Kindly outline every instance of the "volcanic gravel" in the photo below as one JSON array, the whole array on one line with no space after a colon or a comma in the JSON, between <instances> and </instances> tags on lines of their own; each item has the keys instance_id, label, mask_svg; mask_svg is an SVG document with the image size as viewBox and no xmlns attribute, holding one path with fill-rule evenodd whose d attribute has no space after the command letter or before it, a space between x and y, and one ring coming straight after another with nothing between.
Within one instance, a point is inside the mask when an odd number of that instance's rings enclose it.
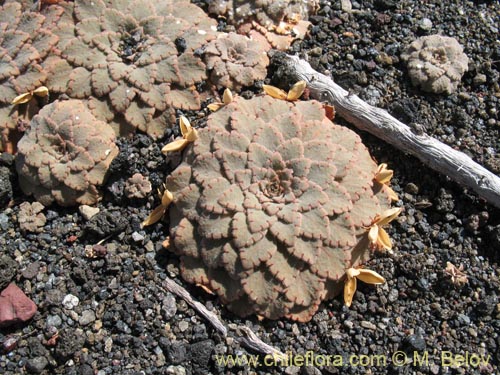
<instances>
[{"instance_id":1,"label":"volcanic gravel","mask_svg":"<svg viewBox=\"0 0 500 375\"><path fill-rule=\"evenodd\" d=\"M394 244L393 252L379 255L367 265L387 278L387 283L377 288L359 283L351 308L345 308L341 297L322 304L310 323L300 324L285 320L274 321L235 317L215 297L179 278L178 258L161 247L169 228L165 221L143 229L140 224L160 201L156 192L143 199L128 199L125 193L126 180L137 172L150 179L154 193L179 161L179 156L163 157L160 148L179 134L177 128L155 143L144 134L119 140L120 155L114 160L98 214L87 220L77 208L47 207L43 212L47 220L40 233L22 232L18 220L21 202L32 201L20 192L11 154L0 156L0 289L14 281L39 308L32 320L20 326L0 330L0 374L73 374L77 375L138 374L487 374L500 372L500 267L500 211L474 194L382 141L358 131L375 159L395 170L392 187L399 195L403 212L388 230ZM369 103L385 109L401 121L465 153L494 172L500 175L500 87L500 44L499 39L500 5L499 1L371 0L363 1L322 1L318 14L312 17L311 35L290 49L305 58L321 73L328 72L336 82ZM457 38L469 58L469 68L455 94L433 95L414 88L399 57L404 47L418 37L438 33ZM246 356L258 354L241 347L233 337L223 337L183 300L164 290L161 283L167 276L174 279L232 328L242 324L252 329L263 341L286 353L343 356L344 366L251 365L242 363L223 365L217 362L218 355ZM468 283L455 285L445 271L447 261L463 268ZM469 359L450 368L441 356L446 351ZM187 114L193 124L202 125L206 110ZM472 355L489 357L489 362L479 364L470 360ZM406 355L408 362L400 366L394 354ZM358 362L374 358L386 358L386 362ZM428 360L420 360L427 352Z\"/></svg>"}]
</instances>

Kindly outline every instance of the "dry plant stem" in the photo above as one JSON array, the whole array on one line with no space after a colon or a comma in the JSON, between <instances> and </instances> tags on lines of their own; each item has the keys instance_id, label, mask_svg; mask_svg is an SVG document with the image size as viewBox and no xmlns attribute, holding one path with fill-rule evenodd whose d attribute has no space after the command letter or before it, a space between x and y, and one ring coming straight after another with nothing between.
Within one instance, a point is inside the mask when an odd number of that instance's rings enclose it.
<instances>
[{"instance_id":1,"label":"dry plant stem","mask_svg":"<svg viewBox=\"0 0 500 375\"><path fill-rule=\"evenodd\" d=\"M394 118L385 110L371 106L356 96L343 89L327 76L315 71L308 62L297 57L283 54L276 54L273 58L273 63L284 68L282 74L286 75L281 78L292 82L302 80L306 81L311 97L320 101L327 102L335 107L336 113L360 129L370 133L404 152L410 153L415 156L428 166L438 172L446 175L455 181L474 190L481 197L496 207L500 208L500 178L475 162L465 154L450 147L425 134L418 135L412 132L411 128Z\"/></svg>"},{"instance_id":2,"label":"dry plant stem","mask_svg":"<svg viewBox=\"0 0 500 375\"><path fill-rule=\"evenodd\" d=\"M257 352L267 354L265 355L270 355L275 359L279 361L286 358L285 354L273 347L261 341L255 333L251 329L246 326L240 325L237 329L237 333L241 335L240 337L237 337L237 339L241 344L247 348Z\"/></svg>"},{"instance_id":3,"label":"dry plant stem","mask_svg":"<svg viewBox=\"0 0 500 375\"><path fill-rule=\"evenodd\" d=\"M226 336L227 334L227 329L224 325L215 314L209 311L204 305L197 301L193 299L187 290L169 278L166 278L163 283L163 287L170 292L185 300L190 306L211 323L213 327L223 335Z\"/></svg>"},{"instance_id":4,"label":"dry plant stem","mask_svg":"<svg viewBox=\"0 0 500 375\"><path fill-rule=\"evenodd\" d=\"M227 329L217 316L206 308L203 304L193 299L187 290L167 277L163 282L163 287L168 291L183 299L196 311L207 320L219 332L224 336L227 336ZM236 328L237 337L235 339L239 341L245 347L254 351L268 355L272 355L275 359L286 358L285 354L260 340L255 333L245 326L241 325Z\"/></svg>"}]
</instances>

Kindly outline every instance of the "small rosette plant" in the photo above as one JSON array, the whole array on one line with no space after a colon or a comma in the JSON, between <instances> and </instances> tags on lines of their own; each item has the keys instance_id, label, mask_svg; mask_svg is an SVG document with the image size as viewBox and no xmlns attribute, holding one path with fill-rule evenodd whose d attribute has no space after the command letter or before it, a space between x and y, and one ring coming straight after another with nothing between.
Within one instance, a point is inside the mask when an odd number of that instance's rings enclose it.
<instances>
[{"instance_id":1,"label":"small rosette plant","mask_svg":"<svg viewBox=\"0 0 500 375\"><path fill-rule=\"evenodd\" d=\"M316 311L321 301L340 294L348 275L360 275L354 269L369 258L372 252L379 247L378 235L386 236L382 228L370 229L376 225L385 225L389 220L380 219L390 207L392 191L358 135L348 129L334 124L326 117L321 103L314 101L292 101L301 95L293 92L284 101L266 95L247 100L237 96L211 114L206 127L198 130L196 139L185 146L183 163L166 179L170 208L170 246L181 258L181 275L186 280L210 289L237 314L244 316L254 313L272 319L286 317L299 321L308 321ZM355 289L350 281L348 294L353 296Z\"/></svg>"}]
</instances>

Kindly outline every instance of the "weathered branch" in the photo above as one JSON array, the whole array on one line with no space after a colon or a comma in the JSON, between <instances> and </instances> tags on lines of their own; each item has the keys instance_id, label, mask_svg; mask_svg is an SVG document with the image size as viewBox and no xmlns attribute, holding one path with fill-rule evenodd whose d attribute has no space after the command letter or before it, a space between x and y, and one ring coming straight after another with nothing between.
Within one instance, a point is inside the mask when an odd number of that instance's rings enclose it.
<instances>
[{"instance_id":1,"label":"weathered branch","mask_svg":"<svg viewBox=\"0 0 500 375\"><path fill-rule=\"evenodd\" d=\"M163 283L164 289L174 294L183 299L196 311L202 316L219 332L224 336L227 336L228 332L226 327L216 315L210 311L201 303L193 299L193 298L187 290L169 278L166 278ZM235 339L243 346L256 352L273 356L278 362L286 357L286 355L278 350L259 339L257 335L246 326L241 325L236 328L236 335Z\"/></svg>"},{"instance_id":2,"label":"weathered branch","mask_svg":"<svg viewBox=\"0 0 500 375\"><path fill-rule=\"evenodd\" d=\"M228 335L227 334L227 329L224 325L218 318L215 314L208 310L204 305L197 301L193 299L187 290L178 284L173 281L172 279L166 278L163 283L163 286L166 290L171 292L185 300L189 305L207 320L208 320L213 327L224 336Z\"/></svg>"},{"instance_id":3,"label":"weathered branch","mask_svg":"<svg viewBox=\"0 0 500 375\"><path fill-rule=\"evenodd\" d=\"M415 156L431 168L449 177L455 181L474 190L481 197L493 205L500 208L500 178L475 162L465 154L450 147L425 134L417 135L409 127L388 114L385 110L371 106L355 95L351 94L333 82L329 77L317 72L305 61L297 57L279 53L273 56L272 63L279 67L279 73L283 79L293 82L305 80L309 89L311 97L323 102L327 102L335 107L336 113L360 129L370 133L399 149Z\"/></svg>"},{"instance_id":4,"label":"weathered branch","mask_svg":"<svg viewBox=\"0 0 500 375\"><path fill-rule=\"evenodd\" d=\"M249 328L242 325L237 328L237 331L240 335L237 339L242 345L254 351L270 355L277 360L280 361L286 358L285 354L273 347L261 341L255 333Z\"/></svg>"}]
</instances>

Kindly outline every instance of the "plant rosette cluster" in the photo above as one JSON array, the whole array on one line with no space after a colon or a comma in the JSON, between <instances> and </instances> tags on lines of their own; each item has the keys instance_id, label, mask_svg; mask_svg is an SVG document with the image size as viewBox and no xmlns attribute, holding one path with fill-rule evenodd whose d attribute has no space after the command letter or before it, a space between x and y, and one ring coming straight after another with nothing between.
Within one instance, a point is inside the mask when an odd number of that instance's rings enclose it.
<instances>
[{"instance_id":1,"label":"plant rosette cluster","mask_svg":"<svg viewBox=\"0 0 500 375\"><path fill-rule=\"evenodd\" d=\"M46 85L52 93L65 94L73 98L88 100L88 105L96 117L111 124L117 134L126 135L138 129L155 138L162 136L165 130L175 123L175 109L194 110L200 109L200 94L197 88L207 78L205 65L197 51L217 36L216 22L205 14L202 9L186 0L165 0L157 2L142 0L123 1L103 0L76 0L72 3L62 2L68 17L54 25L54 33L60 37L56 53L44 62L44 67L49 73Z\"/></svg>"},{"instance_id":2,"label":"plant rosette cluster","mask_svg":"<svg viewBox=\"0 0 500 375\"><path fill-rule=\"evenodd\" d=\"M91 205L96 203L101 197L98 188L106 179L109 166L114 158L118 155L119 151L115 143L115 135L113 129L104 122L97 120L80 100L68 100L66 101L56 101L43 107L30 123L30 127L18 143L18 153L16 157L16 166L18 173L20 186L25 194L32 195L46 207L56 201L59 205L66 206L81 204Z\"/></svg>"},{"instance_id":3,"label":"plant rosette cluster","mask_svg":"<svg viewBox=\"0 0 500 375\"><path fill-rule=\"evenodd\" d=\"M356 289L355 278L376 284L384 280L379 274L359 270L359 266L370 258L374 250L391 247L383 227L396 217L400 209L390 209L394 193L387 184L392 172L374 162L358 136L347 128L334 124L326 117L322 104L315 101L295 101L300 95L294 87L288 95L267 87L266 91L275 93L281 100L266 94L247 100L241 97L229 98L210 116L206 127L198 130L195 138L188 143L183 135L183 162L167 179L162 204L156 211L163 213L170 204L170 232L169 247L181 257L181 276L189 282L202 286L216 293L229 308L240 316L255 314L272 319L284 317L299 321L309 321L322 301L337 296L346 287L346 305Z\"/></svg>"},{"instance_id":4,"label":"plant rosette cluster","mask_svg":"<svg viewBox=\"0 0 500 375\"><path fill-rule=\"evenodd\" d=\"M319 1L315 0L308 1L296 0L257 0L253 1L239 0L215 0L210 2L208 8L209 12L218 16L223 16L228 24L233 25L237 28L238 33L248 35L251 39L267 45L271 48L282 50L287 50L295 39L304 37L311 23L307 21L309 15L315 14L319 7Z\"/></svg>"},{"instance_id":5,"label":"plant rosette cluster","mask_svg":"<svg viewBox=\"0 0 500 375\"><path fill-rule=\"evenodd\" d=\"M402 60L407 63L408 70L411 81L414 86L421 87L423 91L439 94L443 93L449 95L456 91L463 75L468 69L468 56L463 52L463 48L455 38L439 35L435 35L423 36L414 41L405 49L401 55Z\"/></svg>"},{"instance_id":6,"label":"plant rosette cluster","mask_svg":"<svg viewBox=\"0 0 500 375\"><path fill-rule=\"evenodd\" d=\"M47 73L41 65L56 44L59 39L50 29L51 22L57 22L62 12L53 12L50 20L39 13L26 8L20 2L10 1L1 1L0 7L0 151L14 153L16 143L22 132L38 109L40 103L33 99L46 97L48 92L43 85L47 77Z\"/></svg>"}]
</instances>

